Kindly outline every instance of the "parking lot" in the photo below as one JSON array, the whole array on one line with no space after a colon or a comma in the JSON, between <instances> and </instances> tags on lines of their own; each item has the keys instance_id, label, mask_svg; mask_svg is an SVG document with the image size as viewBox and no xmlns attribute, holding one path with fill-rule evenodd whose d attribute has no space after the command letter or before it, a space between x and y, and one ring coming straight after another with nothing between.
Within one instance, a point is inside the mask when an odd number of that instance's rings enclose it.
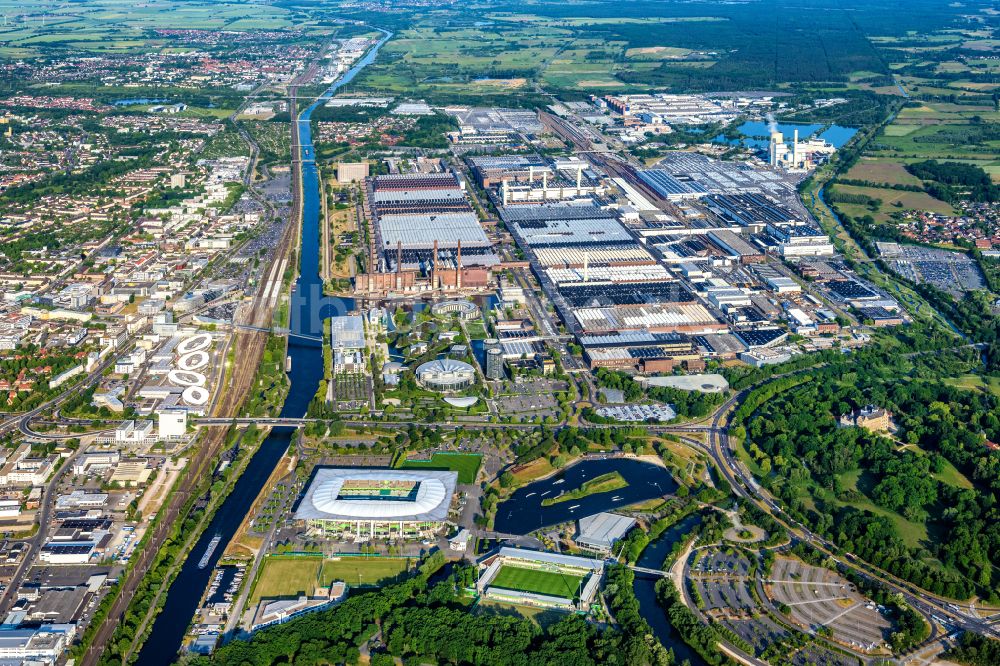
<instances>
[{"instance_id":1,"label":"parking lot","mask_svg":"<svg viewBox=\"0 0 1000 666\"><path fill-rule=\"evenodd\" d=\"M953 295L958 296L965 291L980 289L986 285L983 275L973 259L964 253L909 245L901 245L893 243L883 243L878 246L882 257L888 260L893 269L903 277L917 283L928 283Z\"/></svg>"},{"instance_id":2,"label":"parking lot","mask_svg":"<svg viewBox=\"0 0 1000 666\"><path fill-rule=\"evenodd\" d=\"M806 565L796 560L779 557L775 562L770 579L765 581L765 590L776 605L785 605L790 609L789 620L813 632L823 627L829 627L836 641L863 650L872 650L882 645L891 628L890 623L875 604L859 594L852 584L828 569Z\"/></svg>"},{"instance_id":3,"label":"parking lot","mask_svg":"<svg viewBox=\"0 0 1000 666\"><path fill-rule=\"evenodd\" d=\"M749 574L751 564L748 558L742 553L734 550L707 549L698 552L695 560L691 566L691 573L704 576L718 575L743 577Z\"/></svg>"},{"instance_id":4,"label":"parking lot","mask_svg":"<svg viewBox=\"0 0 1000 666\"><path fill-rule=\"evenodd\" d=\"M761 653L770 645L777 641L790 636L789 632L765 616L761 616L757 619L729 619L723 620L723 624L727 626L741 638L751 645L757 654Z\"/></svg>"},{"instance_id":5,"label":"parking lot","mask_svg":"<svg viewBox=\"0 0 1000 666\"><path fill-rule=\"evenodd\" d=\"M694 584L704 602L704 607L706 611L727 609L738 614L747 611L751 611L756 605L750 593L747 582L735 580L696 580Z\"/></svg>"}]
</instances>

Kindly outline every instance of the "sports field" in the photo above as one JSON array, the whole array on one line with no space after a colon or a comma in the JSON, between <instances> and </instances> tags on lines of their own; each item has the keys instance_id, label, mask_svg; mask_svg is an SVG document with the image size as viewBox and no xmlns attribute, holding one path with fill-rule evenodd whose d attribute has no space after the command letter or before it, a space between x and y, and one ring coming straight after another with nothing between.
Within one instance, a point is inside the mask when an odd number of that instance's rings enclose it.
<instances>
[{"instance_id":1,"label":"sports field","mask_svg":"<svg viewBox=\"0 0 1000 666\"><path fill-rule=\"evenodd\" d=\"M391 579L410 569L413 560L406 558L376 557L346 557L339 559L328 559L323 563L321 577L323 584L327 585L336 580L342 580L354 587L377 586L386 580Z\"/></svg>"},{"instance_id":2,"label":"sports field","mask_svg":"<svg viewBox=\"0 0 1000 666\"><path fill-rule=\"evenodd\" d=\"M430 460L406 460L399 466L404 469L429 469L450 470L458 473L458 482L463 484L474 483L482 461L482 456L477 454L451 453L434 453Z\"/></svg>"},{"instance_id":3,"label":"sports field","mask_svg":"<svg viewBox=\"0 0 1000 666\"><path fill-rule=\"evenodd\" d=\"M556 597L577 599L583 579L581 575L539 570L509 565L503 565L489 586Z\"/></svg>"},{"instance_id":4,"label":"sports field","mask_svg":"<svg viewBox=\"0 0 1000 666\"><path fill-rule=\"evenodd\" d=\"M405 558L375 557L346 557L338 559L325 559L321 557L291 556L272 555L266 558L254 584L249 602L254 605L262 598L296 597L303 594L312 596L317 586L328 586L332 581L343 580L353 587L379 586L383 580L391 579L408 570L412 564L412 560Z\"/></svg>"}]
</instances>

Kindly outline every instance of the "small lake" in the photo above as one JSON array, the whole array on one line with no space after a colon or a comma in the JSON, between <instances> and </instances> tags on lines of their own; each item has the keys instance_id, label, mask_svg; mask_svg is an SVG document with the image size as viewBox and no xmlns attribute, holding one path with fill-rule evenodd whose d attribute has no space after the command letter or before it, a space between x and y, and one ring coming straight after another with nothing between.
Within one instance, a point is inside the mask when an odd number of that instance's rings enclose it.
<instances>
[{"instance_id":1,"label":"small lake","mask_svg":"<svg viewBox=\"0 0 1000 666\"><path fill-rule=\"evenodd\" d=\"M558 524L674 493L678 486L666 469L658 465L631 458L613 458L609 459L588 459L571 465L552 477L532 483L518 490L498 507L494 529L500 533L524 535L541 528ZM543 500L580 487L585 481L610 472L618 472L629 485L623 488L546 506L540 505Z\"/></svg>"},{"instance_id":2,"label":"small lake","mask_svg":"<svg viewBox=\"0 0 1000 666\"><path fill-rule=\"evenodd\" d=\"M814 135L824 139L838 149L848 142L858 132L856 128L834 125L812 124L778 123L776 128L783 133L786 141L791 141L795 130L798 130L800 140L804 140ZM746 121L736 129L744 137L740 139L728 139L722 135L715 137L712 142L733 145L741 145L752 148L765 149L769 146L770 128L768 123L761 121Z\"/></svg>"},{"instance_id":3,"label":"small lake","mask_svg":"<svg viewBox=\"0 0 1000 666\"><path fill-rule=\"evenodd\" d=\"M131 98L114 101L113 105L120 107L142 105L161 104L170 102L171 101L168 99L138 98Z\"/></svg>"}]
</instances>

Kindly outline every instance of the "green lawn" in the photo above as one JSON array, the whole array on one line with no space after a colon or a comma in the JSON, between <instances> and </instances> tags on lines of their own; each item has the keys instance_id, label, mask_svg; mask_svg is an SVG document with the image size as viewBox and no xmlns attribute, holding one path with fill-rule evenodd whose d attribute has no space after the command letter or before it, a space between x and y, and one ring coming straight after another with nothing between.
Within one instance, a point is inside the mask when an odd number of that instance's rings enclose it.
<instances>
[{"instance_id":1,"label":"green lawn","mask_svg":"<svg viewBox=\"0 0 1000 666\"><path fill-rule=\"evenodd\" d=\"M370 557L345 557L340 559L323 561L321 579L324 585L329 585L332 581L341 580L346 582L350 586L377 586L383 581L390 579L410 569L412 561L407 558Z\"/></svg>"},{"instance_id":2,"label":"green lawn","mask_svg":"<svg viewBox=\"0 0 1000 666\"><path fill-rule=\"evenodd\" d=\"M256 604L261 598L296 597L303 594L311 595L319 581L318 575L322 559L318 557L292 557L270 556L265 559L250 595L250 605Z\"/></svg>"},{"instance_id":3,"label":"green lawn","mask_svg":"<svg viewBox=\"0 0 1000 666\"><path fill-rule=\"evenodd\" d=\"M482 461L482 456L478 454L444 453L434 453L430 460L406 460L399 466L404 469L431 469L450 470L458 473L458 482L462 484L474 483Z\"/></svg>"},{"instance_id":4,"label":"green lawn","mask_svg":"<svg viewBox=\"0 0 1000 666\"><path fill-rule=\"evenodd\" d=\"M949 378L945 378L944 382L949 385L965 389L991 393L1000 398L1000 377L984 377L980 375L968 374L959 377Z\"/></svg>"},{"instance_id":5,"label":"green lawn","mask_svg":"<svg viewBox=\"0 0 1000 666\"><path fill-rule=\"evenodd\" d=\"M551 596L577 599L583 576L504 565L500 570L490 586L494 587Z\"/></svg>"},{"instance_id":6,"label":"green lawn","mask_svg":"<svg viewBox=\"0 0 1000 666\"><path fill-rule=\"evenodd\" d=\"M833 498L831 493L829 499L839 506L850 506L860 510L865 510L880 516L888 518L894 525L900 537L907 546L918 547L928 540L928 532L926 523L909 520L899 513L880 506L865 497L856 501L846 502ZM843 488L857 490L863 493L868 490L873 480L869 477L863 477L861 470L853 470L839 475Z\"/></svg>"}]
</instances>

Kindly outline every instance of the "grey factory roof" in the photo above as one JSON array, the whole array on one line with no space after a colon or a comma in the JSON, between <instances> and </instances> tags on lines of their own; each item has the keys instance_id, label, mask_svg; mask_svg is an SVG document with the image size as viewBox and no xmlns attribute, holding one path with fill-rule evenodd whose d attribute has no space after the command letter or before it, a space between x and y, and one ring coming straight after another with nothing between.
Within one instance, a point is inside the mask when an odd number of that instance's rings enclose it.
<instances>
[{"instance_id":1,"label":"grey factory roof","mask_svg":"<svg viewBox=\"0 0 1000 666\"><path fill-rule=\"evenodd\" d=\"M530 166L542 167L546 165L546 160L537 154L531 155L522 155L474 156L469 158L469 162L474 166L481 169L499 169L526 168Z\"/></svg>"},{"instance_id":2,"label":"grey factory roof","mask_svg":"<svg viewBox=\"0 0 1000 666\"><path fill-rule=\"evenodd\" d=\"M379 226L384 247L390 250L396 249L398 242L402 242L404 249L430 249L436 240L440 247L455 247L460 240L464 247L489 247L490 242L479 223L477 216L473 213L441 213L435 214L386 215L380 218Z\"/></svg>"},{"instance_id":3,"label":"grey factory roof","mask_svg":"<svg viewBox=\"0 0 1000 666\"><path fill-rule=\"evenodd\" d=\"M600 549L609 550L617 540L623 537L637 521L633 518L605 512L594 515L582 518L578 521L579 533L575 540L578 543Z\"/></svg>"},{"instance_id":4,"label":"grey factory roof","mask_svg":"<svg viewBox=\"0 0 1000 666\"><path fill-rule=\"evenodd\" d=\"M639 177L664 198L698 196L708 192L700 183L689 180L682 180L663 170L656 169L637 172Z\"/></svg>"},{"instance_id":5,"label":"grey factory roof","mask_svg":"<svg viewBox=\"0 0 1000 666\"><path fill-rule=\"evenodd\" d=\"M518 223L513 224L518 234L528 245L567 245L593 243L619 243L632 240L631 236L621 224L610 218L598 219L567 219L531 222L529 227Z\"/></svg>"},{"instance_id":6,"label":"grey factory roof","mask_svg":"<svg viewBox=\"0 0 1000 666\"><path fill-rule=\"evenodd\" d=\"M591 204L580 205L574 204L541 204L539 205L521 205L504 207L500 212L502 219L506 222L545 220L559 220L605 218L614 218L611 214L604 210Z\"/></svg>"},{"instance_id":7,"label":"grey factory roof","mask_svg":"<svg viewBox=\"0 0 1000 666\"><path fill-rule=\"evenodd\" d=\"M457 481L457 472L441 470L419 470L410 471L385 469L333 468L320 468L316 473L294 515L296 519L302 520L424 522L438 522L446 519ZM390 497L374 499L341 497L341 491L346 481L406 481L418 483L414 497Z\"/></svg>"},{"instance_id":8,"label":"grey factory roof","mask_svg":"<svg viewBox=\"0 0 1000 666\"><path fill-rule=\"evenodd\" d=\"M411 202L441 200L462 200L465 196L464 190L456 188L442 188L437 189L395 190L380 190L373 193L371 198L375 203L396 202Z\"/></svg>"}]
</instances>

